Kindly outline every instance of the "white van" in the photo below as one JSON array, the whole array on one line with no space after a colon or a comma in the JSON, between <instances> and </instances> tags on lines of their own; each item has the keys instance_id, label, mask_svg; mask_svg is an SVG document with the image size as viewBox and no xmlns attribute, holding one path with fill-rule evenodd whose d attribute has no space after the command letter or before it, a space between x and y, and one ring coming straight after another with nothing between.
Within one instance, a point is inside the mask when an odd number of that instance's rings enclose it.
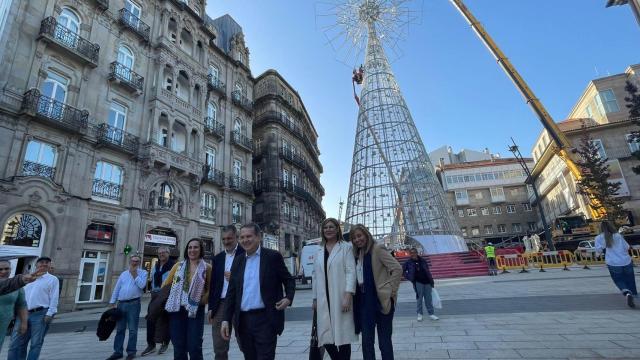
<instances>
[{"instance_id":1,"label":"white van","mask_svg":"<svg viewBox=\"0 0 640 360\"><path fill-rule=\"evenodd\" d=\"M302 249L300 255L300 268L298 274L302 275L302 280L303 284L305 284L312 279L313 273L314 258L320 247L321 238L318 238L305 241L305 244Z\"/></svg>"}]
</instances>

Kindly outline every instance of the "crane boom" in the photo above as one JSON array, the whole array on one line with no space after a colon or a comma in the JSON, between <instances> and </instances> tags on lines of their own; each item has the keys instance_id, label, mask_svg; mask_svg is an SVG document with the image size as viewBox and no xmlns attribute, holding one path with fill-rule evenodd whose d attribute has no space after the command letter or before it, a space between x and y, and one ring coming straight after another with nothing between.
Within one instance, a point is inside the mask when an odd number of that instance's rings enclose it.
<instances>
[{"instance_id":1,"label":"crane boom","mask_svg":"<svg viewBox=\"0 0 640 360\"><path fill-rule=\"evenodd\" d=\"M544 106L536 96L509 60L479 22L465 5L462 0L450 0L453 5L461 14L494 57L498 63L520 92L525 99L527 103L537 116L551 138L554 152L562 159L576 180L580 180L583 177L581 171L572 157L570 151L573 146L566 136L559 128ZM603 209L598 206L599 202L593 196L589 196L590 203L589 208L591 215L594 219L600 219L606 215L603 210L596 211L595 208Z\"/></svg>"}]
</instances>

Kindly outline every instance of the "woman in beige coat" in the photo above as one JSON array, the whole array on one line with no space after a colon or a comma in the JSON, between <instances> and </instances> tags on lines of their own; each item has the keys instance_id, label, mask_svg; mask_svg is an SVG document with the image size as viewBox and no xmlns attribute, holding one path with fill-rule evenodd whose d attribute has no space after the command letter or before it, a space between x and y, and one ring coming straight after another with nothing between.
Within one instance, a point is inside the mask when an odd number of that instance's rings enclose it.
<instances>
[{"instance_id":1,"label":"woman in beige coat","mask_svg":"<svg viewBox=\"0 0 640 360\"><path fill-rule=\"evenodd\" d=\"M322 246L314 256L313 289L313 306L317 311L317 320L318 344L325 347L332 360L349 360L351 355L351 343L359 341L355 331L352 304L356 284L355 263L351 243L344 242L338 221L332 218L328 218L322 222Z\"/></svg>"}]
</instances>

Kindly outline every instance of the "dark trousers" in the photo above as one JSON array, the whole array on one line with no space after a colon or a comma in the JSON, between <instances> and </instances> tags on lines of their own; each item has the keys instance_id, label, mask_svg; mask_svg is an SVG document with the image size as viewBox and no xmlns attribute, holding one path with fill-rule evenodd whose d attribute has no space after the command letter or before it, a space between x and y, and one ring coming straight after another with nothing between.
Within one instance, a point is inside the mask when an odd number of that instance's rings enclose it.
<instances>
[{"instance_id":1,"label":"dark trousers","mask_svg":"<svg viewBox=\"0 0 640 360\"><path fill-rule=\"evenodd\" d=\"M155 347L156 341L160 341L162 345L168 344L170 340L169 333L166 329L158 329L157 324L158 322L166 324L168 323L167 314L164 309L157 319L152 320L147 318L147 331L146 335L147 345L150 347ZM159 292L151 292L151 303L158 295L159 297Z\"/></svg>"},{"instance_id":2,"label":"dark trousers","mask_svg":"<svg viewBox=\"0 0 640 360\"><path fill-rule=\"evenodd\" d=\"M348 344L337 346L334 344L325 344L324 347L327 352L332 360L350 360L351 356L351 346L352 345Z\"/></svg>"},{"instance_id":3,"label":"dark trousers","mask_svg":"<svg viewBox=\"0 0 640 360\"><path fill-rule=\"evenodd\" d=\"M200 305L198 308L195 318L189 318L188 313L182 306L178 312L173 312L169 313L170 319L170 335L174 350L174 360L203 360L203 354L202 345L203 341L204 321L204 306Z\"/></svg>"},{"instance_id":4,"label":"dark trousers","mask_svg":"<svg viewBox=\"0 0 640 360\"><path fill-rule=\"evenodd\" d=\"M236 331L240 341L240 347L246 360L274 360L277 343L277 335L272 328L265 310L255 311L241 312L239 318L239 325Z\"/></svg>"},{"instance_id":5,"label":"dark trousers","mask_svg":"<svg viewBox=\"0 0 640 360\"><path fill-rule=\"evenodd\" d=\"M376 327L378 334L378 346L380 350L382 360L394 360L392 340L392 327L394 311L394 306L392 305L391 311L386 315L378 311L376 312L375 319L375 324L372 326L366 326L366 321L362 318L362 342L363 360L375 360L375 348L374 350ZM363 312L362 317L369 316L371 314L364 314Z\"/></svg>"},{"instance_id":6,"label":"dark trousers","mask_svg":"<svg viewBox=\"0 0 640 360\"><path fill-rule=\"evenodd\" d=\"M638 295L636 286L635 277L633 266L633 261L631 263L625 266L612 266L608 265L609 272L612 279L616 285L625 296L627 292L629 292L636 297Z\"/></svg>"}]
</instances>

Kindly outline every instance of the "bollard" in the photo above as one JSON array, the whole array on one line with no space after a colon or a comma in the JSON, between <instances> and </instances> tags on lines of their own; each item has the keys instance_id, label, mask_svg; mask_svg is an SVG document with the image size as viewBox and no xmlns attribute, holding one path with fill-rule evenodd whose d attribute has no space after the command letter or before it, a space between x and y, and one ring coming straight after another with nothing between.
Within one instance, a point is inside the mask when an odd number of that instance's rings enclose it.
<instances>
[{"instance_id":1,"label":"bollard","mask_svg":"<svg viewBox=\"0 0 640 360\"><path fill-rule=\"evenodd\" d=\"M540 264L540 268L539 272L546 272L543 267L543 263L541 261Z\"/></svg>"},{"instance_id":2,"label":"bollard","mask_svg":"<svg viewBox=\"0 0 640 360\"><path fill-rule=\"evenodd\" d=\"M527 271L526 269L524 265L523 264L522 269L519 273L529 273L528 269Z\"/></svg>"}]
</instances>

